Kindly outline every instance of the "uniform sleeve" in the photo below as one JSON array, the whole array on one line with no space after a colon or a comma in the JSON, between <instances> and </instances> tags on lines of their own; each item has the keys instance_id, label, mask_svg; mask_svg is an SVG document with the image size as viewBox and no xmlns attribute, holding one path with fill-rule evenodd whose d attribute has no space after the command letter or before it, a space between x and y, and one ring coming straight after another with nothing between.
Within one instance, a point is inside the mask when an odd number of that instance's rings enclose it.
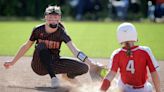
<instances>
[{"instance_id":1,"label":"uniform sleeve","mask_svg":"<svg viewBox=\"0 0 164 92\"><path fill-rule=\"evenodd\" d=\"M63 31L62 36L62 41L64 41L66 43L70 41L71 41L71 40L70 36L65 32L67 31Z\"/></svg>"},{"instance_id":2,"label":"uniform sleeve","mask_svg":"<svg viewBox=\"0 0 164 92\"><path fill-rule=\"evenodd\" d=\"M119 63L117 55L115 55L112 60L112 63L111 70L117 72L119 67Z\"/></svg>"},{"instance_id":3,"label":"uniform sleeve","mask_svg":"<svg viewBox=\"0 0 164 92\"><path fill-rule=\"evenodd\" d=\"M155 72L153 71L159 70L159 65L154 56L150 48L147 48L146 52L147 51L146 57L148 66L148 67L150 71L151 72Z\"/></svg>"},{"instance_id":4,"label":"uniform sleeve","mask_svg":"<svg viewBox=\"0 0 164 92\"><path fill-rule=\"evenodd\" d=\"M60 22L59 25L62 30L62 41L64 41L66 43L70 41L71 41L71 39L69 35L67 33L63 24L63 23Z\"/></svg>"},{"instance_id":5,"label":"uniform sleeve","mask_svg":"<svg viewBox=\"0 0 164 92\"><path fill-rule=\"evenodd\" d=\"M118 52L121 50L117 49L119 50L115 50L112 54L110 58L109 64L108 67L110 69L113 71L117 72L117 71L119 67L119 61Z\"/></svg>"},{"instance_id":6,"label":"uniform sleeve","mask_svg":"<svg viewBox=\"0 0 164 92\"><path fill-rule=\"evenodd\" d=\"M30 41L34 41L38 39L37 38L36 28L33 28L33 30L29 39Z\"/></svg>"},{"instance_id":7,"label":"uniform sleeve","mask_svg":"<svg viewBox=\"0 0 164 92\"><path fill-rule=\"evenodd\" d=\"M113 64L113 62L115 58L114 57L119 53L121 49L119 49L121 48L117 49L114 51L113 52L110 57L109 62L107 66L108 69L111 69Z\"/></svg>"}]
</instances>

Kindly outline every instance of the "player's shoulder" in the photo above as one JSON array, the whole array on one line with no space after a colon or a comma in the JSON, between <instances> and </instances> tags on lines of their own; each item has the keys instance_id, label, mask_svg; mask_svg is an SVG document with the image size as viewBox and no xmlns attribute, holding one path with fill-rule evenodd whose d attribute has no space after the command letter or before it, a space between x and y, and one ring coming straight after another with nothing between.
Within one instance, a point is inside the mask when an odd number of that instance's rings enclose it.
<instances>
[{"instance_id":1,"label":"player's shoulder","mask_svg":"<svg viewBox=\"0 0 164 92\"><path fill-rule=\"evenodd\" d=\"M59 27L65 28L64 25L64 23L63 22L59 22Z\"/></svg>"},{"instance_id":2,"label":"player's shoulder","mask_svg":"<svg viewBox=\"0 0 164 92\"><path fill-rule=\"evenodd\" d=\"M64 31L65 31L64 23L62 22L59 23L59 28Z\"/></svg>"},{"instance_id":3,"label":"player's shoulder","mask_svg":"<svg viewBox=\"0 0 164 92\"><path fill-rule=\"evenodd\" d=\"M147 55L152 55L152 49L151 51L150 47L146 46L139 46L139 50L144 51L142 52L149 54Z\"/></svg>"},{"instance_id":4,"label":"player's shoulder","mask_svg":"<svg viewBox=\"0 0 164 92\"><path fill-rule=\"evenodd\" d=\"M122 49L123 48L119 48L113 51L114 55L115 54L119 53Z\"/></svg>"},{"instance_id":5,"label":"player's shoulder","mask_svg":"<svg viewBox=\"0 0 164 92\"><path fill-rule=\"evenodd\" d=\"M146 46L138 46L138 49L148 52L151 51L150 47Z\"/></svg>"},{"instance_id":6,"label":"player's shoulder","mask_svg":"<svg viewBox=\"0 0 164 92\"><path fill-rule=\"evenodd\" d=\"M114 59L118 58L119 54L122 50L122 48L117 48L119 49L114 50L111 55L109 61L108 65L106 66L110 69L111 69L113 61L113 59Z\"/></svg>"},{"instance_id":7,"label":"player's shoulder","mask_svg":"<svg viewBox=\"0 0 164 92\"><path fill-rule=\"evenodd\" d=\"M122 51L122 48L117 48L119 49L114 50L111 56L112 57L113 57L118 54Z\"/></svg>"},{"instance_id":8,"label":"player's shoulder","mask_svg":"<svg viewBox=\"0 0 164 92\"><path fill-rule=\"evenodd\" d=\"M64 26L64 23L62 22L60 22L59 25L60 32L63 34L67 34L68 35L67 31Z\"/></svg>"},{"instance_id":9,"label":"player's shoulder","mask_svg":"<svg viewBox=\"0 0 164 92\"><path fill-rule=\"evenodd\" d=\"M41 29L44 29L45 25L45 23L41 23L43 24L39 24L34 27L33 30L34 31Z\"/></svg>"}]
</instances>

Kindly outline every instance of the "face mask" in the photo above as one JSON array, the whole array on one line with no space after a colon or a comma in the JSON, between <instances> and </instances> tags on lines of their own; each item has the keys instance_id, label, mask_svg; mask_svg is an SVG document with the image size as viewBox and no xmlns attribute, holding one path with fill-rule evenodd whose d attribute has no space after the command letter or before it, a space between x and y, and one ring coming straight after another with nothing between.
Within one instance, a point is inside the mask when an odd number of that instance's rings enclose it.
<instances>
[{"instance_id":1,"label":"face mask","mask_svg":"<svg viewBox=\"0 0 164 92\"><path fill-rule=\"evenodd\" d=\"M49 27L53 28L57 28L58 26L58 24L49 24Z\"/></svg>"}]
</instances>

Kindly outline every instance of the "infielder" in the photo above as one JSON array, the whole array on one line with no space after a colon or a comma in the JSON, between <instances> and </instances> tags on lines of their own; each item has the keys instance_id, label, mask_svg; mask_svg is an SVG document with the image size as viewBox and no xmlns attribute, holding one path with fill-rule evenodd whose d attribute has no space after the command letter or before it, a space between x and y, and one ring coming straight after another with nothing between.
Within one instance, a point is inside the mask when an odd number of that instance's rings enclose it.
<instances>
[{"instance_id":1,"label":"infielder","mask_svg":"<svg viewBox=\"0 0 164 92\"><path fill-rule=\"evenodd\" d=\"M61 12L60 7L56 6L48 6L45 11L45 23L39 25L34 28L30 37L28 41L24 44L23 45L18 52L11 62L5 62L4 66L7 68L14 65L29 49L34 43L35 42L36 42L35 46L35 50L33 56L32 62L31 65L34 72L39 75L44 75L49 74L52 80L51 82L52 86L52 87L56 87L60 86L60 82L56 76L56 74L66 73L68 78L73 79L77 76L82 74L87 73L89 68L87 64L83 63L85 61L89 63L91 62L85 54L76 48L70 37L66 32L65 28L64 27L61 23ZM60 54L60 49L62 42L65 42L66 44L72 52L79 60L84 61L82 62L69 58L64 58L60 57L59 52Z\"/></svg>"},{"instance_id":2,"label":"infielder","mask_svg":"<svg viewBox=\"0 0 164 92\"><path fill-rule=\"evenodd\" d=\"M123 47L116 50L115 50L111 56L110 66L111 70L104 79L101 86L101 91L106 92L110 86L111 81L112 81L116 74L119 68L120 72L120 77L118 81L118 88L122 89L121 90L121 92L152 92L153 90L152 86L148 81L147 68L149 69L155 88L156 92L160 92L160 81L159 76L157 71L159 68L159 66L155 58L152 53L150 48L145 46L137 46L133 43L136 42L137 42L138 39L136 29L134 25L130 23L123 23L117 27L117 37L118 41L122 46Z\"/></svg>"}]
</instances>

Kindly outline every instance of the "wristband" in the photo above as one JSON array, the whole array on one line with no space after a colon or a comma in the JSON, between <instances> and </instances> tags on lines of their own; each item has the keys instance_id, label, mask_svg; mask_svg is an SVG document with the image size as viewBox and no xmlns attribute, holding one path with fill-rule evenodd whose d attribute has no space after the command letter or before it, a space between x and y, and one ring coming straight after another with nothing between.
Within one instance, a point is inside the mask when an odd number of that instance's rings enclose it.
<instances>
[{"instance_id":1,"label":"wristband","mask_svg":"<svg viewBox=\"0 0 164 92\"><path fill-rule=\"evenodd\" d=\"M103 91L107 91L107 90L110 86L110 81L108 79L104 79L102 84L101 89Z\"/></svg>"},{"instance_id":2,"label":"wristband","mask_svg":"<svg viewBox=\"0 0 164 92\"><path fill-rule=\"evenodd\" d=\"M77 58L81 60L83 63L87 57L83 52L79 52L77 56Z\"/></svg>"}]
</instances>

